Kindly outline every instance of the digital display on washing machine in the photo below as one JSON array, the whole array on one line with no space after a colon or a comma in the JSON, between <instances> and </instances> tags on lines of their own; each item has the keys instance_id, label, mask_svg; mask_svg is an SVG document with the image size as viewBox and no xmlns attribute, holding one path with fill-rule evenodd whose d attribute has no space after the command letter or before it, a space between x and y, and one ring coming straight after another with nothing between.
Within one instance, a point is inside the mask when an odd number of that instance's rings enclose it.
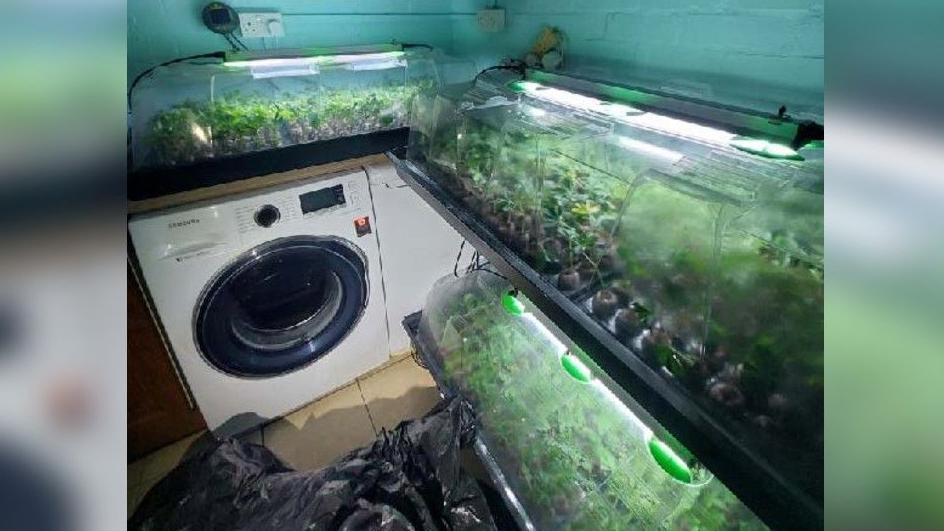
<instances>
[{"instance_id":1,"label":"digital display on washing machine","mask_svg":"<svg viewBox=\"0 0 944 531\"><path fill-rule=\"evenodd\" d=\"M299 196L302 213L306 214L340 205L346 204L346 200L344 194L343 185L337 185L332 187L318 190L306 193Z\"/></svg>"}]
</instances>

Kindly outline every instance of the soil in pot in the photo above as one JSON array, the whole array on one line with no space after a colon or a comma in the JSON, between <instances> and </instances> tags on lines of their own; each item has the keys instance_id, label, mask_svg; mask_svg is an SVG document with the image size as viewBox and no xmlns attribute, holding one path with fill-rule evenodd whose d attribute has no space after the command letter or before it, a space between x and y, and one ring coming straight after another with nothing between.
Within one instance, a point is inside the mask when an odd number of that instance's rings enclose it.
<instances>
[{"instance_id":1,"label":"soil in pot","mask_svg":"<svg viewBox=\"0 0 944 531\"><path fill-rule=\"evenodd\" d=\"M530 234L525 231L519 231L513 238L511 243L513 248L520 253L525 254L529 248L530 240Z\"/></svg>"},{"instance_id":2,"label":"soil in pot","mask_svg":"<svg viewBox=\"0 0 944 531\"><path fill-rule=\"evenodd\" d=\"M609 319L616 311L619 304L618 297L610 290L605 289L597 292L594 296L591 302L591 308L593 313L598 319L605 320Z\"/></svg>"}]
</instances>

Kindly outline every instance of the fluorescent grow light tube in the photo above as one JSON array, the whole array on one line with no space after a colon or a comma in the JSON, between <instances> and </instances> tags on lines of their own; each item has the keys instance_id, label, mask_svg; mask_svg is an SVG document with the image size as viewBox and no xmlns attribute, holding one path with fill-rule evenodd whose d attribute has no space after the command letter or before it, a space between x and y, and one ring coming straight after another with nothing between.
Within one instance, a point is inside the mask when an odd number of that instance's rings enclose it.
<instances>
[{"instance_id":1,"label":"fluorescent grow light tube","mask_svg":"<svg viewBox=\"0 0 944 531\"><path fill-rule=\"evenodd\" d=\"M299 67L309 65L327 66L353 64L365 64L396 61L398 65L402 65L402 57L405 52L399 51L388 52L310 56L283 58L264 58L230 61L223 62L224 66L233 67L241 67L292 66Z\"/></svg>"},{"instance_id":2,"label":"fluorescent grow light tube","mask_svg":"<svg viewBox=\"0 0 944 531\"><path fill-rule=\"evenodd\" d=\"M802 160L798 152L788 146L765 140L739 136L730 132L651 112L644 112L624 104L612 103L593 97L531 81L519 81L509 84L512 90L522 92L536 99L560 105L603 114L624 123L642 128L716 145L731 146L746 152L772 158ZM666 160L674 158L677 153L649 144L623 138L619 142L626 147L641 150Z\"/></svg>"},{"instance_id":3,"label":"fluorescent grow light tube","mask_svg":"<svg viewBox=\"0 0 944 531\"><path fill-rule=\"evenodd\" d=\"M638 114L643 112L628 105L607 102L599 99L560 89L545 86L539 83L527 81L523 81L513 84L520 90L537 99L582 110L600 113L618 119L624 116Z\"/></svg>"},{"instance_id":4,"label":"fluorescent grow light tube","mask_svg":"<svg viewBox=\"0 0 944 531\"><path fill-rule=\"evenodd\" d=\"M788 146L771 142L766 140L747 137L737 137L731 140L730 144L738 149L751 153L760 155L771 158L776 158L798 160L804 159L798 152Z\"/></svg>"},{"instance_id":5,"label":"fluorescent grow light tube","mask_svg":"<svg viewBox=\"0 0 944 531\"><path fill-rule=\"evenodd\" d=\"M520 81L510 84L513 90L525 93L530 97L560 105L602 114L627 124L716 144L727 144L737 136L725 131L649 112L645 112L624 104L612 103L593 97L531 81Z\"/></svg>"},{"instance_id":6,"label":"fluorescent grow light tube","mask_svg":"<svg viewBox=\"0 0 944 531\"><path fill-rule=\"evenodd\" d=\"M403 58L404 52L400 51L388 52L332 55L305 57L279 58L263 58L223 62L226 67L249 68L253 77L258 79L266 78L313 75L319 73L321 68L332 67L339 67L354 71L383 70L407 66Z\"/></svg>"},{"instance_id":7,"label":"fluorescent grow light tube","mask_svg":"<svg viewBox=\"0 0 944 531\"><path fill-rule=\"evenodd\" d=\"M644 154L657 161L662 162L668 165L673 165L684 157L681 153L649 143L624 136L619 136L619 144L624 148Z\"/></svg>"}]
</instances>

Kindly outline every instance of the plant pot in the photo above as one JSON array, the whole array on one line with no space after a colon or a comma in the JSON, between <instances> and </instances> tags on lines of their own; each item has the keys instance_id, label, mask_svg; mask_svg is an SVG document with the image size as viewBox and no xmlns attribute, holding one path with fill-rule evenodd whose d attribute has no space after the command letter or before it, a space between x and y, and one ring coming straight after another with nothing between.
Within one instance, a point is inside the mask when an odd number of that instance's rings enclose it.
<instances>
[{"instance_id":1,"label":"plant pot","mask_svg":"<svg viewBox=\"0 0 944 531\"><path fill-rule=\"evenodd\" d=\"M604 289L597 292L594 296L591 302L591 308L593 313L598 319L607 320L615 313L619 303L616 295L609 290Z\"/></svg>"},{"instance_id":2,"label":"plant pot","mask_svg":"<svg viewBox=\"0 0 944 531\"><path fill-rule=\"evenodd\" d=\"M656 366L662 366L667 364L672 354L671 336L664 330L660 328L654 327L651 331L642 338L642 347L641 351L645 360Z\"/></svg>"},{"instance_id":3,"label":"plant pot","mask_svg":"<svg viewBox=\"0 0 944 531\"><path fill-rule=\"evenodd\" d=\"M707 365L714 371L721 371L729 358L728 352L724 344L717 347L712 349L711 349L709 354L706 356L707 360Z\"/></svg>"},{"instance_id":4,"label":"plant pot","mask_svg":"<svg viewBox=\"0 0 944 531\"><path fill-rule=\"evenodd\" d=\"M546 235L545 227L539 215L531 215L527 217L526 224L522 225L530 232L532 239L536 241L543 239Z\"/></svg>"},{"instance_id":5,"label":"plant pot","mask_svg":"<svg viewBox=\"0 0 944 531\"><path fill-rule=\"evenodd\" d=\"M516 251L520 253L525 254L529 247L530 241L530 234L525 231L520 231L514 235L512 242L512 246Z\"/></svg>"},{"instance_id":6,"label":"plant pot","mask_svg":"<svg viewBox=\"0 0 944 531\"><path fill-rule=\"evenodd\" d=\"M627 280L618 280L612 284L609 288L617 297L621 306L629 306L633 299L633 292L631 283Z\"/></svg>"},{"instance_id":7,"label":"plant pot","mask_svg":"<svg viewBox=\"0 0 944 531\"><path fill-rule=\"evenodd\" d=\"M577 268L584 283L591 283L597 276L600 273L597 267L592 263L586 260L582 260L578 263Z\"/></svg>"},{"instance_id":8,"label":"plant pot","mask_svg":"<svg viewBox=\"0 0 944 531\"><path fill-rule=\"evenodd\" d=\"M563 253L563 244L557 239L548 238L541 241L538 247L536 255L536 268L541 272L547 274L557 274L562 270L563 266L561 261L561 257Z\"/></svg>"},{"instance_id":9,"label":"plant pot","mask_svg":"<svg viewBox=\"0 0 944 531\"><path fill-rule=\"evenodd\" d=\"M498 227L498 233L501 239L506 243L511 245L517 233L517 228L514 223L509 221L509 222L500 223Z\"/></svg>"},{"instance_id":10,"label":"plant pot","mask_svg":"<svg viewBox=\"0 0 944 531\"><path fill-rule=\"evenodd\" d=\"M571 267L561 272L558 277L557 284L559 289L563 291L575 291L581 287L581 278L579 272Z\"/></svg>"},{"instance_id":11,"label":"plant pot","mask_svg":"<svg viewBox=\"0 0 944 531\"><path fill-rule=\"evenodd\" d=\"M500 218L496 215L492 213L485 216L484 220L487 225L494 230L499 230L502 225Z\"/></svg>"},{"instance_id":12,"label":"plant pot","mask_svg":"<svg viewBox=\"0 0 944 531\"><path fill-rule=\"evenodd\" d=\"M714 381L708 385L708 394L710 398L729 409L740 409L745 404L745 398L739 387L734 384L723 381Z\"/></svg>"},{"instance_id":13,"label":"plant pot","mask_svg":"<svg viewBox=\"0 0 944 531\"><path fill-rule=\"evenodd\" d=\"M789 414L792 408L792 404L789 398L785 395L781 393L771 393L767 400L767 410L772 417L778 419L783 419Z\"/></svg>"},{"instance_id":14,"label":"plant pot","mask_svg":"<svg viewBox=\"0 0 944 531\"><path fill-rule=\"evenodd\" d=\"M620 339L625 340L631 339L640 333L644 327L643 321L637 312L632 308L621 308L616 312L614 324L616 334Z\"/></svg>"}]
</instances>

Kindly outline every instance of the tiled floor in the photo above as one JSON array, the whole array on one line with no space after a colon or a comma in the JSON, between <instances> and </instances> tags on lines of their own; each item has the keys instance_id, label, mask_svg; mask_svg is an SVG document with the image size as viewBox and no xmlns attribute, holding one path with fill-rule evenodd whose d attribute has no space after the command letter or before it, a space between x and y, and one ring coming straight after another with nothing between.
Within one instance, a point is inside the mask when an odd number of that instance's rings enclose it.
<instances>
[{"instance_id":1,"label":"tiled floor","mask_svg":"<svg viewBox=\"0 0 944 531\"><path fill-rule=\"evenodd\" d=\"M420 417L436 404L440 397L430 374L407 356L357 380L247 436L248 441L264 444L291 466L297 469L317 469L355 449L372 442L382 428L391 429L404 420ZM202 432L167 446L129 465L128 474L128 501L129 517L150 488L179 463L190 447L208 434Z\"/></svg>"}]
</instances>

